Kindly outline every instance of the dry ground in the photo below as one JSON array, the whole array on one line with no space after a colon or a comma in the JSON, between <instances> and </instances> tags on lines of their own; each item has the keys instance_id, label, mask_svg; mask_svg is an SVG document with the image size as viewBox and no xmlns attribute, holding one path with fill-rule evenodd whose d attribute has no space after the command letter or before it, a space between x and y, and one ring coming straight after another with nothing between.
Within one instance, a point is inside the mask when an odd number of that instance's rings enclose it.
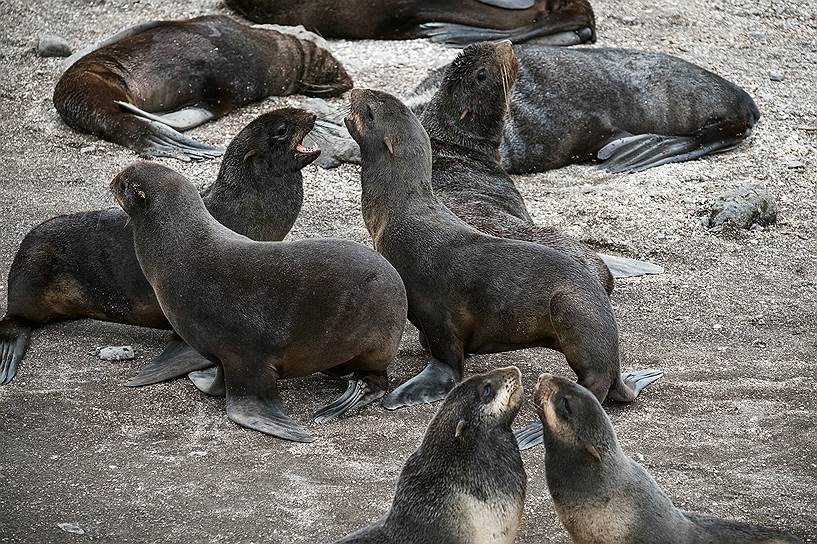
<instances>
[{"instance_id":1,"label":"dry ground","mask_svg":"<svg viewBox=\"0 0 817 544\"><path fill-rule=\"evenodd\" d=\"M817 402L814 395L817 309L815 302L817 100L814 71L817 60L817 6L813 0L596 0L600 44L646 48L668 52L700 64L742 85L756 98L763 117L752 140L729 154L628 176L603 174L585 165L517 179L534 217L608 248L663 263L667 271L663 276L619 283L613 298L620 324L624 368L659 366L667 375L634 405L609 409L626 451L638 456L682 507L784 528L817 542ZM158 351L167 333L87 321L50 326L36 332L17 379L0 390L0 542L273 542L277 543L330 542L386 512L401 465L418 442L434 409L428 406L389 414L377 406L327 427L310 426L321 439L312 445L292 445L238 427L226 419L222 400L202 397L186 379L134 391L121 384ZM137 20L227 12L218 0L168 1L0 0L0 111L3 129L0 153L0 273L5 277L19 242L30 228L53 215L112 205L106 186L113 174L136 158L128 150L67 129L53 109L51 97L61 60L36 58L30 47L42 31L64 35L75 48L96 41ZM332 44L359 84L399 93L411 89L433 64L452 58L453 51L417 42L339 42ZM312 166L305 171L306 200L292 237L339 236L369 242L360 215L357 167L325 171ZM696 216L713 194L747 181L763 183L780 198L779 224L732 240L706 233ZM541 448L523 454L530 481L520 543L567 542L545 489ZM571 375L561 355L541 349L469 359L469 372L507 364L520 365L528 392L542 370ZM282 393L291 415L306 422L310 411L338 395L343 385L320 377L285 382ZM274 98L194 131L204 142L225 143L257 114L293 100ZM392 386L414 374L423 364L414 329L409 327L392 375ZM138 354L136 361L108 364L93 357L95 346L133 344ZM164 161L203 185L214 179L218 162L194 164ZM56 525L78 522L85 535L64 534ZM783 71L784 82L770 82L769 70ZM529 406L519 417L519 425L534 418Z\"/></svg>"}]
</instances>

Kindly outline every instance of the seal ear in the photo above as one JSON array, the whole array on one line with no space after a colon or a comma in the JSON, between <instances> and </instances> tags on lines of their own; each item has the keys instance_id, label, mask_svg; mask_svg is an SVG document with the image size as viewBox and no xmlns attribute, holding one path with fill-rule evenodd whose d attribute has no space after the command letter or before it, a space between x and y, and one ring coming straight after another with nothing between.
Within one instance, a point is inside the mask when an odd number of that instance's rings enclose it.
<instances>
[{"instance_id":1,"label":"seal ear","mask_svg":"<svg viewBox=\"0 0 817 544\"><path fill-rule=\"evenodd\" d=\"M254 149L251 149L244 155L243 160L245 161L249 159L257 154L257 149L253 148Z\"/></svg>"},{"instance_id":2,"label":"seal ear","mask_svg":"<svg viewBox=\"0 0 817 544\"><path fill-rule=\"evenodd\" d=\"M455 438L459 438L466 426L466 421L461 419L457 424L455 432Z\"/></svg>"},{"instance_id":3,"label":"seal ear","mask_svg":"<svg viewBox=\"0 0 817 544\"><path fill-rule=\"evenodd\" d=\"M383 139L385 145L389 152L392 156L394 155L393 144L393 142L390 136L386 135L385 135Z\"/></svg>"},{"instance_id":4,"label":"seal ear","mask_svg":"<svg viewBox=\"0 0 817 544\"><path fill-rule=\"evenodd\" d=\"M601 462L601 457L599 452L597 448L591 444L587 444L585 447L586 451L591 454L594 458L600 462Z\"/></svg>"}]
</instances>

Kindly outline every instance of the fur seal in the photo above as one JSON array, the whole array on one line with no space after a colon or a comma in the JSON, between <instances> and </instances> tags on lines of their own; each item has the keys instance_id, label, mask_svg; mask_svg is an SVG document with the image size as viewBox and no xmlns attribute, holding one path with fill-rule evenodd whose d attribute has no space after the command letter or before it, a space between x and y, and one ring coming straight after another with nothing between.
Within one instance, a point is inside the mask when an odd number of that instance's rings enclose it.
<instances>
[{"instance_id":1,"label":"fur seal","mask_svg":"<svg viewBox=\"0 0 817 544\"><path fill-rule=\"evenodd\" d=\"M516 80L518 65L510 41L494 43L487 42L467 46L448 68L437 92L425 108L420 120L429 135L432 147L432 187L437 198L465 222L483 232L499 237L525 240L552 247L570 255L596 275L609 294L613 289L613 277L628 277L662 272L661 268L653 264L626 258L598 254L581 242L554 229L535 225L514 182L500 164L499 147L510 94Z\"/></svg>"},{"instance_id":2,"label":"fur seal","mask_svg":"<svg viewBox=\"0 0 817 544\"><path fill-rule=\"evenodd\" d=\"M225 16L202 16L190 20L146 22L124 30L95 49L68 60L69 66L55 87L53 102L64 121L73 129L98 136L148 156L172 157L183 160L205 159L220 155L223 149L198 142L180 133L217 118L237 108L268 96L298 93L315 96L337 96L352 87L352 80L341 65L317 38L309 39L306 32L287 33L269 28L244 26Z\"/></svg>"},{"instance_id":3,"label":"fur seal","mask_svg":"<svg viewBox=\"0 0 817 544\"><path fill-rule=\"evenodd\" d=\"M0 385L11 381L26 351L32 329L54 321L88 318L156 328L171 328L139 267L127 215L119 207L60 216L47 221L32 229L22 241L9 271L7 313L0 323ZM228 146L216 181L205 190L203 198L212 214L228 227L251 238L261 240L282 240L298 217L303 197L301 169L317 157L321 150L302 146L303 139L314 125L315 115L299 109L281 109L261 115L245 127ZM212 365L176 338L161 355L127 385L143 385L184 375L193 370Z\"/></svg>"},{"instance_id":4,"label":"fur seal","mask_svg":"<svg viewBox=\"0 0 817 544\"><path fill-rule=\"evenodd\" d=\"M185 177L168 168L153 163L139 162L128 167L111 181L111 193L131 219L134 244L138 261L174 331L199 353L219 366L214 373L191 376L195 384L207 394L226 394L227 416L240 425L288 440L309 442L315 439L284 412L276 381L328 370L340 374L352 373L347 391L334 402L318 410L314 419L321 424L384 396L387 385L387 369L397 352L407 316L407 296L399 274L384 258L362 244L338 239L312 239L288 242L256 242L234 232L216 221L209 213L194 186Z\"/></svg>"},{"instance_id":5,"label":"fur seal","mask_svg":"<svg viewBox=\"0 0 817 544\"><path fill-rule=\"evenodd\" d=\"M524 397L520 371L513 366L470 377L455 387L449 394L431 422L419 447L408 459L399 478L391 510L385 518L340 540L335 544L511 544L514 540L522 518L527 478L510 425L521 407Z\"/></svg>"},{"instance_id":6,"label":"fur seal","mask_svg":"<svg viewBox=\"0 0 817 544\"><path fill-rule=\"evenodd\" d=\"M673 162L688 160L730 149L751 135L760 113L752 98L741 88L703 68L666 54L624 49L566 49L530 44L513 46L519 65L518 80L511 93L509 112L505 118L500 145L501 163L509 173L527 173L544 171L575 163L598 159L604 161L602 165L608 172L635 172ZM420 84L406 101L417 114L421 112L444 80L447 66L436 70Z\"/></svg>"},{"instance_id":7,"label":"fur seal","mask_svg":"<svg viewBox=\"0 0 817 544\"><path fill-rule=\"evenodd\" d=\"M656 543L669 544L766 544L802 543L797 539L772 530L679 510L645 469L622 452L611 422L595 396L575 383L543 373L539 378L534 397L537 411L545 430L544 439L546 451L545 464L547 483L558 516L575 544L615 543L628 544Z\"/></svg>"},{"instance_id":8,"label":"fur seal","mask_svg":"<svg viewBox=\"0 0 817 544\"><path fill-rule=\"evenodd\" d=\"M456 45L463 45L480 41L509 39L515 42L534 40L555 45L573 45L595 41L595 20L591 4L586 0L436 0L432 2L425 0L357 0L340 5L334 0L314 0L307 2L296 0L225 0L228 6L249 19L258 22L288 25L302 25L328 38L365 39L407 39L427 37L433 41Z\"/></svg>"},{"instance_id":9,"label":"fur seal","mask_svg":"<svg viewBox=\"0 0 817 544\"><path fill-rule=\"evenodd\" d=\"M430 140L417 117L398 99L384 92L356 89L351 92L351 110L345 120L348 130L361 147L362 211L375 248L401 273L409 298L409 320L420 330L432 357L425 370L389 394L382 404L389 409L442 399L463 375L465 354L486 354L535 347L548 347L562 352L582 383L598 396L631 403L642 388L661 376L655 370L621 376L620 370L617 323L606 291L595 274L567 254L547 246L486 235L463 222L435 197L431 187L432 157Z\"/></svg>"}]
</instances>

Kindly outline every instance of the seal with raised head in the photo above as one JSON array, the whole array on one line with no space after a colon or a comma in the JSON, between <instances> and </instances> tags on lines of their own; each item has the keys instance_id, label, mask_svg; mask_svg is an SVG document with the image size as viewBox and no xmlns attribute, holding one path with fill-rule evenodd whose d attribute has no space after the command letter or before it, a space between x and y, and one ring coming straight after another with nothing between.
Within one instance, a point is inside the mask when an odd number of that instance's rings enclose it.
<instances>
[{"instance_id":1,"label":"seal with raised head","mask_svg":"<svg viewBox=\"0 0 817 544\"><path fill-rule=\"evenodd\" d=\"M586 389L568 380L543 373L539 378L534 397L537 412L545 429L544 440L546 450L545 461L547 484L558 516L575 544L619 543L624 544L794 544L802 541L777 531L678 509L645 469L622 452L610 420L596 398Z\"/></svg>"},{"instance_id":2,"label":"seal with raised head","mask_svg":"<svg viewBox=\"0 0 817 544\"><path fill-rule=\"evenodd\" d=\"M751 135L760 113L752 98L740 87L696 65L666 54L624 49L568 49L529 44L513 46L519 65L517 82L510 94L510 107L504 122L500 147L501 163L509 173L532 173L596 159L603 161L602 167L611 172L636 172L664 164L692 159L730 149ZM405 101L419 114L439 89L446 76L447 66L434 71Z\"/></svg>"},{"instance_id":3,"label":"seal with raised head","mask_svg":"<svg viewBox=\"0 0 817 544\"><path fill-rule=\"evenodd\" d=\"M515 42L534 41L558 45L573 45L595 41L595 22L593 10L588 0L352 0L340 3L336 0L225 0L228 6L252 21L288 25L302 25L328 38L365 39L407 39L427 37L433 41L456 45L463 45L480 41L509 39Z\"/></svg>"},{"instance_id":4,"label":"seal with raised head","mask_svg":"<svg viewBox=\"0 0 817 544\"><path fill-rule=\"evenodd\" d=\"M628 402L634 401L640 389L661 375L657 374L645 381L639 373L622 376L620 371L618 329L607 292L596 275L571 256L547 246L524 241L499 238L482 233L461 220L436 198L431 187L432 157L430 141L418 118L399 100L384 92L356 89L351 92L351 111L345 121L351 135L360 144L362 160L362 206L364 221L372 237L375 248L395 266L406 285L409 301L409 320L421 331L432 357L425 370L389 394L382 404L390 409L439 400L463 377L465 354L486 354L535 347L548 347L562 352L582 383L599 397Z\"/></svg>"},{"instance_id":5,"label":"seal with raised head","mask_svg":"<svg viewBox=\"0 0 817 544\"><path fill-rule=\"evenodd\" d=\"M653 264L617 256L598 254L581 242L554 229L535 225L514 182L501 165L499 151L504 119L519 66L509 41L495 43L481 43L467 46L448 67L438 90L422 114L421 121L430 138L433 156L432 184L435 195L452 211L470 225L481 231L495 236L525 240L552 247L568 254L581 262L596 275L609 293L613 291L613 277L628 277L662 272L661 268Z\"/></svg>"},{"instance_id":6,"label":"seal with raised head","mask_svg":"<svg viewBox=\"0 0 817 544\"><path fill-rule=\"evenodd\" d=\"M127 215L118 207L55 217L35 227L24 237L9 270L7 313L0 323L0 384L9 383L26 351L32 329L50 322L86 318L157 328L170 328L151 287L143 275L134 252L132 235ZM315 115L299 109L281 109L261 115L240 131L227 148L216 181L203 192L205 204L214 216L229 228L256 240L281 240L286 236L299 214L303 196L301 169L316 159L321 150L303 146L303 139L314 127ZM128 385L143 385L184 375L191 371L212 365L177 339L172 341L161 355Z\"/></svg>"},{"instance_id":7,"label":"seal with raised head","mask_svg":"<svg viewBox=\"0 0 817 544\"><path fill-rule=\"evenodd\" d=\"M430 423L420 446L408 459L399 478L391 510L385 518L340 540L336 544L507 544L514 542L523 512L527 478L511 427L524 399L520 370L515 367L507 367L470 377L452 390Z\"/></svg>"},{"instance_id":8,"label":"seal with raised head","mask_svg":"<svg viewBox=\"0 0 817 544\"><path fill-rule=\"evenodd\" d=\"M172 157L184 160L209 158L222 154L222 148L201 143L180 133L222 116L236 108L272 95L302 94L325 97L339 95L352 87L352 81L342 66L322 44L318 37L297 29L290 33L262 26L250 27L223 16L202 16L190 20L146 22L122 31L91 51L84 51L67 62L69 66L56 85L53 100L57 111L70 127L122 145L144 155Z\"/></svg>"},{"instance_id":9,"label":"seal with raised head","mask_svg":"<svg viewBox=\"0 0 817 544\"><path fill-rule=\"evenodd\" d=\"M406 292L398 272L383 258L365 245L340 239L311 239L288 242L256 242L219 224L209 213L194 186L185 177L166 167L141 161L128 167L111 181L112 194L131 219L135 251L143 273L153 287L160 306L176 333L200 354L218 365L216 372L190 376L198 387L207 394L226 394L227 416L236 423L283 439L307 442L315 439L284 412L277 386L278 380L327 371L340 375L351 373L348 389L342 396L316 413L315 420L321 424L384 396L387 385L387 368L397 353L407 314Z\"/></svg>"}]
</instances>

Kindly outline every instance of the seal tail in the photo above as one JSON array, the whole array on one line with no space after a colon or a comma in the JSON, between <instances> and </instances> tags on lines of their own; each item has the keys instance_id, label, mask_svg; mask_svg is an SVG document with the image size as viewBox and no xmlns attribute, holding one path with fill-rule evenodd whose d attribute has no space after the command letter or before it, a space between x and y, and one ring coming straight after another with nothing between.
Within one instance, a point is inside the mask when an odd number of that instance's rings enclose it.
<instances>
[{"instance_id":1,"label":"seal tail","mask_svg":"<svg viewBox=\"0 0 817 544\"><path fill-rule=\"evenodd\" d=\"M136 375L128 380L125 385L129 387L139 387L158 383L187 375L191 372L209 368L216 365L202 356L180 338L175 335L159 355Z\"/></svg>"},{"instance_id":2,"label":"seal tail","mask_svg":"<svg viewBox=\"0 0 817 544\"><path fill-rule=\"evenodd\" d=\"M29 344L32 327L24 321L13 317L6 317L0 323L0 385L8 384L15 376L17 368L24 357Z\"/></svg>"},{"instance_id":3,"label":"seal tail","mask_svg":"<svg viewBox=\"0 0 817 544\"><path fill-rule=\"evenodd\" d=\"M664 273L664 268L651 262L637 260L623 257L599 253L597 254L607 266L614 278L621 278L638 277L646 275L656 275Z\"/></svg>"}]
</instances>

